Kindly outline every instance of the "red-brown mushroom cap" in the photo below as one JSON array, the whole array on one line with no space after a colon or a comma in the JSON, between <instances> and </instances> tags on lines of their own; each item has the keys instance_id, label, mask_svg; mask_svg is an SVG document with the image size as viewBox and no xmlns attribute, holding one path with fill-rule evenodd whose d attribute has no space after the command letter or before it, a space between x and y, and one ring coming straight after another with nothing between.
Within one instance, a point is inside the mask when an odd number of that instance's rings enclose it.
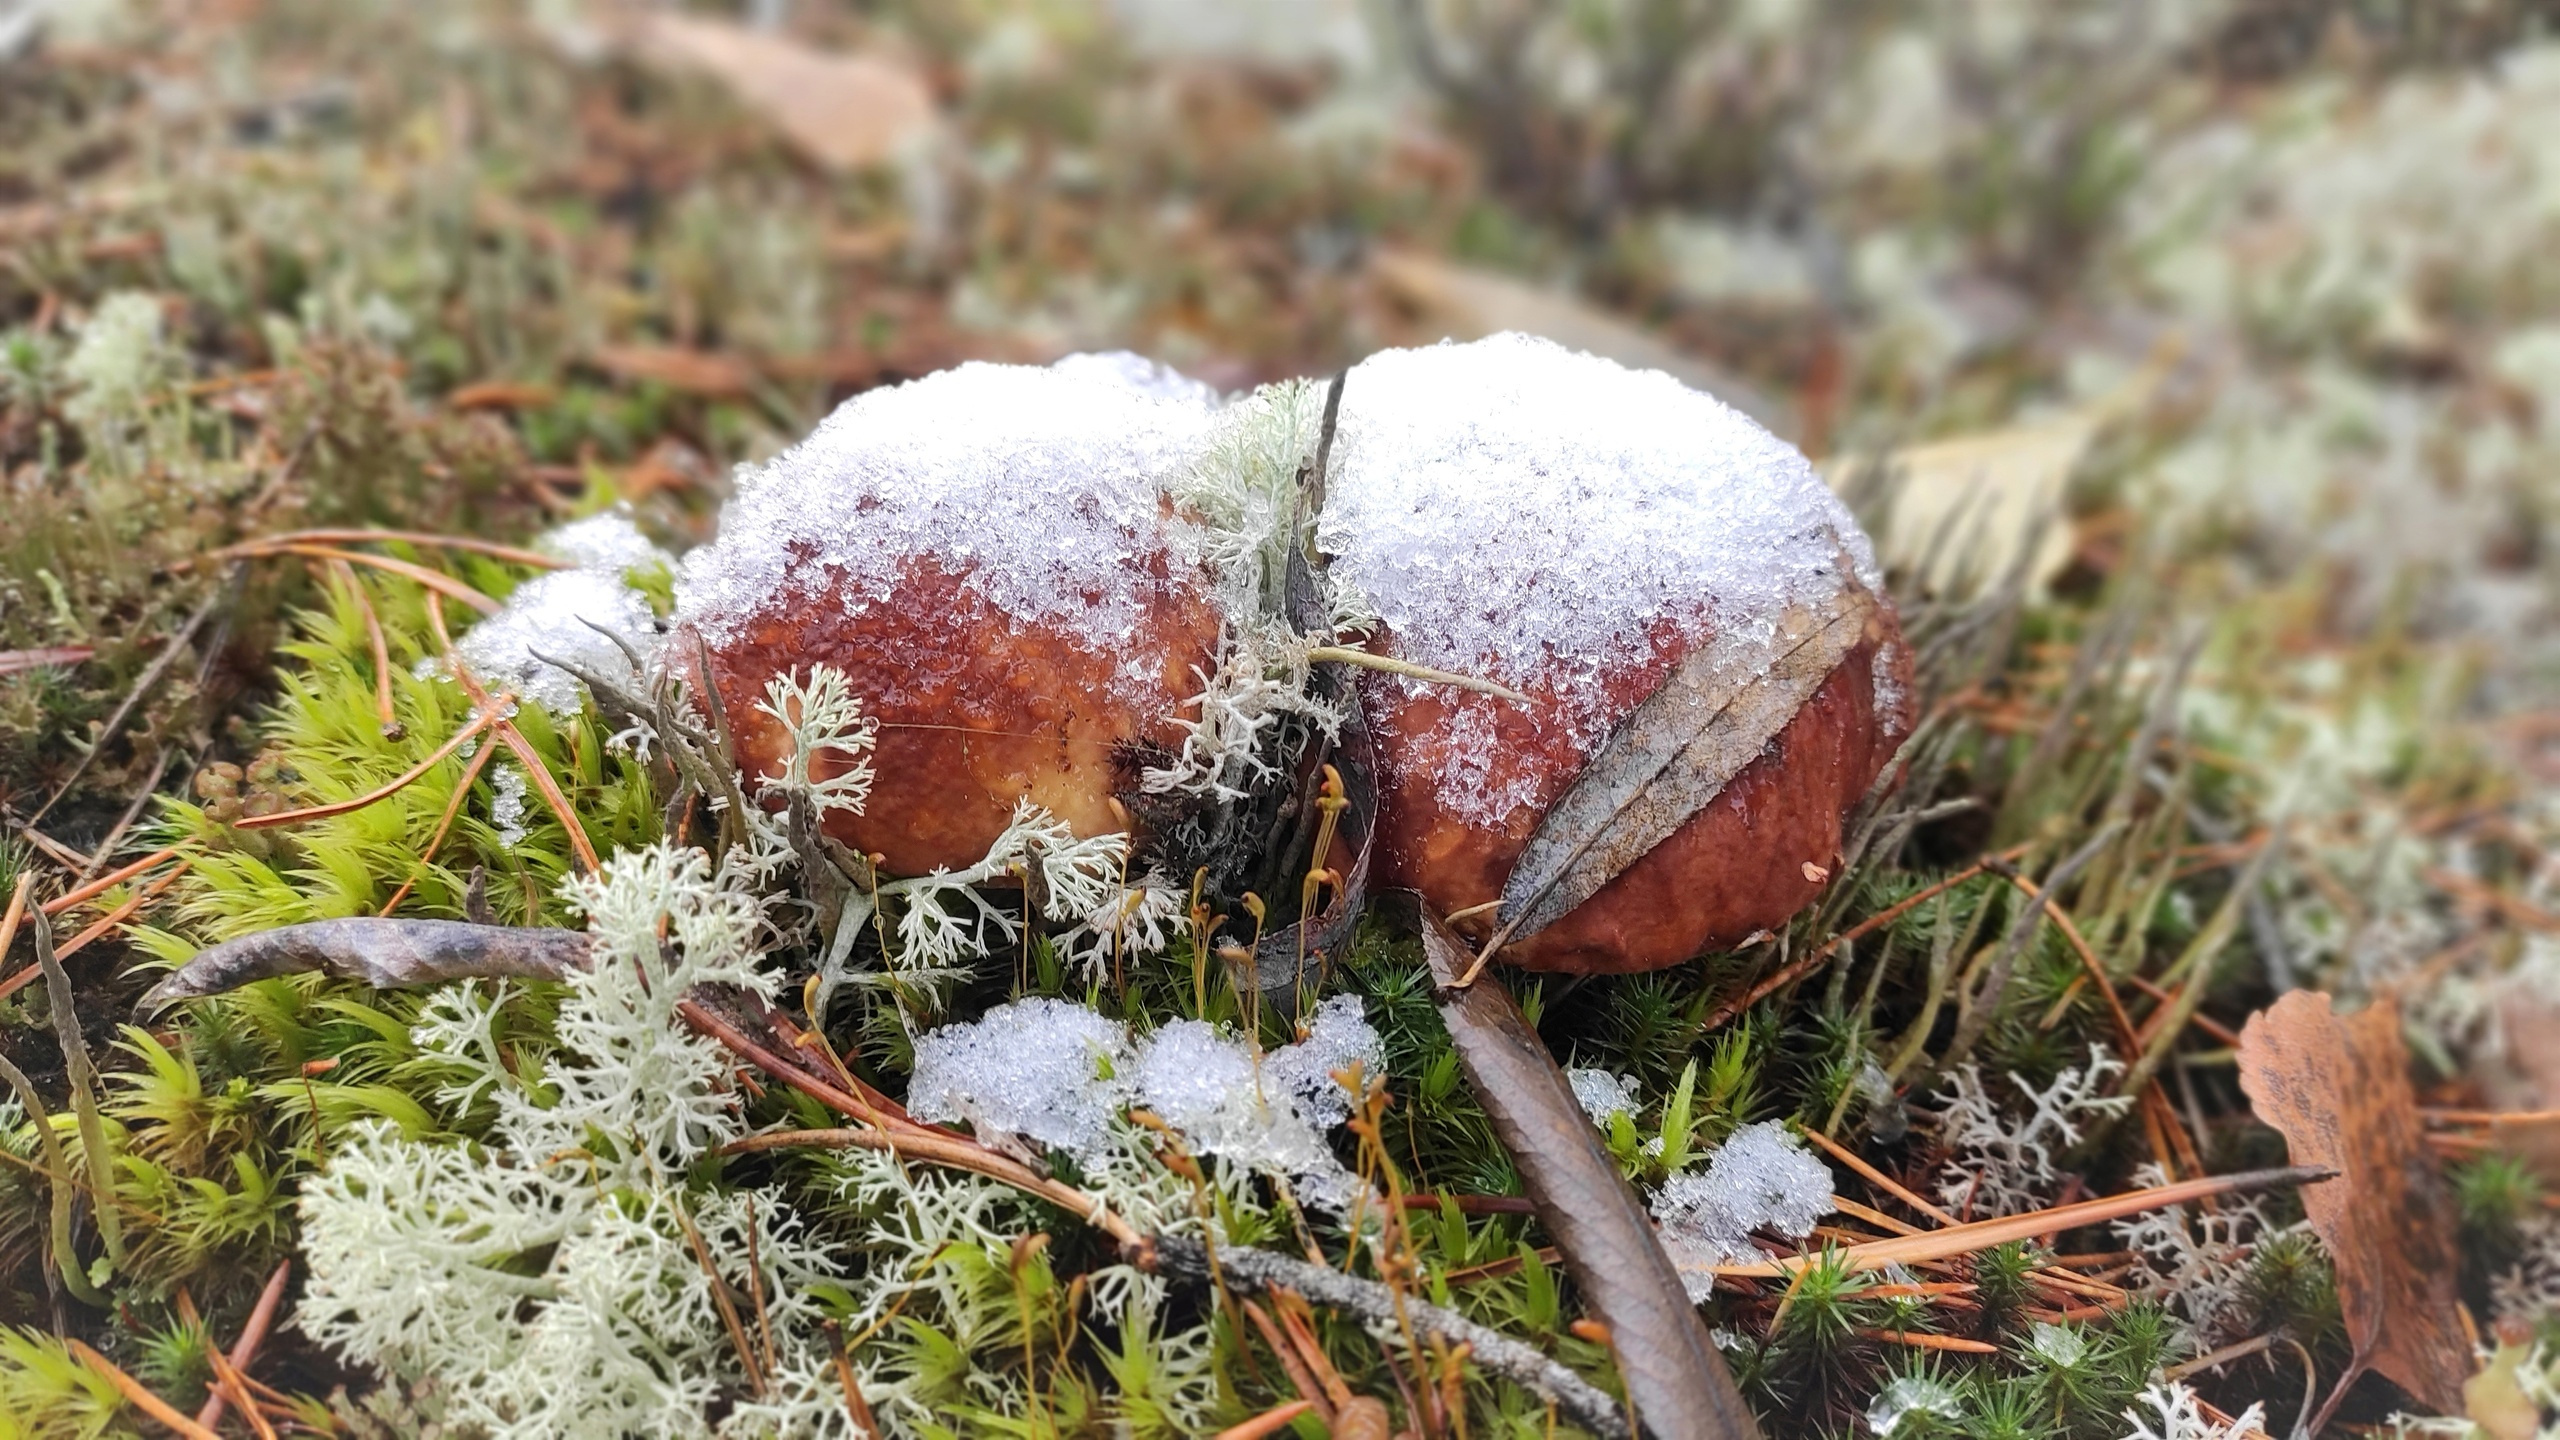
<instances>
[{"instance_id":1,"label":"red-brown mushroom cap","mask_svg":"<svg viewBox=\"0 0 2560 1440\"><path fill-rule=\"evenodd\" d=\"M872 786L863 813L830 816L830 833L906 875L978 862L1027 797L1087 836L1127 828L1111 797L1125 782L1115 755L1129 743L1179 744L1174 712L1215 658L1220 624L1209 578L1162 500L1162 482L1188 458L1211 413L1204 397L1169 386L1150 389L1090 363L1057 369L972 364L847 402L802 443L742 480L715 541L687 557L679 586L680 629L670 655L689 669L699 635L748 775L779 773L786 743L778 725L754 708L771 676L825 664L844 671L878 725Z\"/></svg>"},{"instance_id":2,"label":"red-brown mushroom cap","mask_svg":"<svg viewBox=\"0 0 2560 1440\"><path fill-rule=\"evenodd\" d=\"M1824 602L1846 586L1881 591L1866 538L1800 454L1735 411L1656 372L1636 372L1538 340L1508 334L1472 344L1381 353L1348 379L1320 539L1337 576L1383 617L1371 648L1403 660L1495 680L1528 694L1527 705L1374 672L1362 680L1382 765L1376 870L1384 884L1415 887L1444 914L1493 901L1542 817L1626 717L1708 638L1771 635L1786 605ZM1841 825L1905 735L1909 662L1889 605L1878 604L1865 633L1779 734L1704 809L1574 910L1501 954L1526 967L1601 973L1661 968L1783 922L1818 893L1840 850Z\"/></svg>"}]
</instances>

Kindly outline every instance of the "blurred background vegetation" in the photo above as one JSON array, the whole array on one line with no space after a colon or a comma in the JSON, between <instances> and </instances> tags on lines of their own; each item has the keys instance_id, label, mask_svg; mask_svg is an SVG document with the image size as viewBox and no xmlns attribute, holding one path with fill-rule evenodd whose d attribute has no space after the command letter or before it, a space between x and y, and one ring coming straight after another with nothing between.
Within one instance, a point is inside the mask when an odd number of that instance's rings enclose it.
<instances>
[{"instance_id":1,"label":"blurred background vegetation","mask_svg":"<svg viewBox=\"0 0 2560 1440\"><path fill-rule=\"evenodd\" d=\"M1919 797L1982 802L1911 833L1859 894L1882 904L1994 845L2032 844L2041 869L2144 801L2077 901L2115 896L2095 939L2125 976L2159 975L2229 898L2238 938L2203 1009L2228 1024L2295 983L2400 998L2435 1103L2549 1110L2560 1001L2560 873L2554 873L2560 461L2560 3L2531 0L965 0L672 6L292 0L0 0L0 885L58 897L148 848L287 799L357 747L346 726L277 727L269 706L359 707L371 689L356 611L325 570L243 560L224 547L297 527L378 527L509 539L619 504L675 547L707 536L734 466L773 454L848 394L960 362L1131 347L1226 388L1336 368L1380 347L1519 328L1684 376L1805 447L1883 535L1934 708L1961 730ZM163 1222L130 1266L150 1299L100 1342L196 1374L168 1302L182 1282L234 1320L290 1237L288 1182L331 1118L298 1066L343 1058L330 1105L390 1107L406 1057L401 1006L229 1017L177 1044L116 1028L148 956L175 957L246 912L204 899L201 877L170 893L121 884L63 909L59 933L102 927L75 972L89 1044L134 1080L116 1133L170 1123L147 1096L183 1095L191 1143L140 1147L133 1201ZM1858 1064L1924 1004L1901 979L1842 1030L1841 991L1719 1048L1699 1019L1727 971L1558 996L1551 1036L1667 1090L1696 1059L1727 1069L1703 1137L1773 1109L1840 1123ZM1421 1000L1372 979L1443 1166L1507 1184L1461 1101ZM2554 1245L2526 1167L2463 1171L2471 1295ZM2074 1021L1995 1034L1990 1052L2043 1081L2072 1056L2089 1001L2057 941L2021 1000ZM55 1098L73 1085L22 940L1 965L0 1049ZM34 1127L19 1122L0 1189L0 1262L24 1278L49 1265ZM2183 1100L2208 1156L2268 1158L2209 1036ZM2281 817L2291 840L2242 894L2222 872L2127 900L2161 856L2229 857ZM1873 1354L1800 1387L1762 1373L1755 1397L1811 1393L1843 1434L1888 1368ZM2321 1277L2306 1301L2263 1260L2257 1313L2338 1358ZM1897 943L1926 956L1938 930L1995 938L1996 876ZM31 1283L0 1304L0 1320L42 1326L61 1304ZM2298 1403L2303 1376L2262 1370L2236 1392ZM383 601L398 652L423 646L421 616ZM294 905L329 891L282 854Z\"/></svg>"}]
</instances>

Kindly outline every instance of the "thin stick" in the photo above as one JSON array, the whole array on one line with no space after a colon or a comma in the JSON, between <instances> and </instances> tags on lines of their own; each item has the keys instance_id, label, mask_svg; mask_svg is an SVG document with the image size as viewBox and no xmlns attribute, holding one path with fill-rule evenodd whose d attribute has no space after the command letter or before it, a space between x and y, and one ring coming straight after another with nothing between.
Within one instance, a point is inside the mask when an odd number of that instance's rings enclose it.
<instances>
[{"instance_id":1,"label":"thin stick","mask_svg":"<svg viewBox=\"0 0 2560 1440\"><path fill-rule=\"evenodd\" d=\"M30 832L72 789L103 750L116 739L131 716L164 679L178 657L218 607L231 588L227 581L210 592L174 636L173 634L106 721L89 748L41 808L25 822Z\"/></svg>"},{"instance_id":2,"label":"thin stick","mask_svg":"<svg viewBox=\"0 0 2560 1440\"><path fill-rule=\"evenodd\" d=\"M69 1338L64 1342L72 1354L93 1371L109 1381L131 1403L187 1440L222 1440L215 1431L198 1424L78 1338Z\"/></svg>"},{"instance_id":3,"label":"thin stick","mask_svg":"<svg viewBox=\"0 0 2560 1440\"><path fill-rule=\"evenodd\" d=\"M743 1325L729 1294L729 1288L720 1275L703 1239L689 1214L678 1205L675 1212L706 1277L710 1294L754 1395L761 1399L766 1390L765 1379L748 1341Z\"/></svg>"},{"instance_id":4,"label":"thin stick","mask_svg":"<svg viewBox=\"0 0 2560 1440\"><path fill-rule=\"evenodd\" d=\"M1289 1338L1284 1336L1260 1302L1248 1299L1236 1303L1274 1354L1302 1397L1301 1403L1319 1411L1319 1418L1331 1427L1334 1415L1329 1397Z\"/></svg>"},{"instance_id":5,"label":"thin stick","mask_svg":"<svg viewBox=\"0 0 2560 1440\"><path fill-rule=\"evenodd\" d=\"M1814 1127L1797 1124L1794 1128L1853 1171L1917 1211L1944 1226L1959 1224L1953 1215L1900 1184Z\"/></svg>"},{"instance_id":6,"label":"thin stick","mask_svg":"<svg viewBox=\"0 0 2560 1440\"><path fill-rule=\"evenodd\" d=\"M427 844L416 858L414 871L397 889L378 914L387 918L407 896L439 850L472 786L496 752L496 748L484 746L474 752L453 791Z\"/></svg>"},{"instance_id":7,"label":"thin stick","mask_svg":"<svg viewBox=\"0 0 2560 1440\"><path fill-rule=\"evenodd\" d=\"M177 855L181 847L171 846L154 852L87 883L64 895L43 903L41 908L46 915L57 915L100 894ZM0 945L0 951L5 951L5 945Z\"/></svg>"},{"instance_id":8,"label":"thin stick","mask_svg":"<svg viewBox=\"0 0 2560 1440\"><path fill-rule=\"evenodd\" d=\"M85 882L118 846L151 800L168 767L172 752L171 747L164 745L157 747L149 778L136 790L126 809L106 835L94 848L89 862L75 879Z\"/></svg>"},{"instance_id":9,"label":"thin stick","mask_svg":"<svg viewBox=\"0 0 2560 1440\"><path fill-rule=\"evenodd\" d=\"M1143 1253L1149 1241L1097 1197L1037 1173L964 1137L917 1129L872 1128L798 1129L747 1136L720 1147L723 1154L751 1153L786 1148L861 1148L888 1152L971 1172L1005 1183L1052 1204L1105 1231L1129 1253ZM798 1076L785 1074L777 1076L799 1088Z\"/></svg>"},{"instance_id":10,"label":"thin stick","mask_svg":"<svg viewBox=\"0 0 2560 1440\"><path fill-rule=\"evenodd\" d=\"M1736 1000L1721 1005L1704 1021L1703 1030L1718 1029L1780 989L1798 981L1827 961L1839 946L1853 942L1895 920L1913 908L1985 872L1991 861L1985 860L1964 868L1831 938L1828 942L1776 971ZM2007 860L2024 853L2025 845L2014 846L1991 859Z\"/></svg>"},{"instance_id":11,"label":"thin stick","mask_svg":"<svg viewBox=\"0 0 2560 1440\"><path fill-rule=\"evenodd\" d=\"M1437 1306L1409 1297L1403 1307L1415 1330L1453 1345L1469 1345L1476 1364L1554 1402L1562 1416L1607 1440L1624 1440L1631 1435L1624 1413L1607 1393L1534 1347ZM1220 1272L1231 1287L1249 1294L1291 1289L1316 1302L1383 1324L1396 1324L1398 1298L1383 1284L1341 1273L1275 1252L1251 1247L1222 1247L1219 1253ZM1206 1246L1193 1239L1159 1235L1154 1241L1164 1271L1204 1282L1209 1274Z\"/></svg>"},{"instance_id":12,"label":"thin stick","mask_svg":"<svg viewBox=\"0 0 2560 1440\"><path fill-rule=\"evenodd\" d=\"M217 1346L207 1346L207 1357L219 1383L214 1393L217 1398L226 1389L238 1403L244 1415L261 1440L278 1440L277 1434L247 1389L243 1378L231 1364L227 1356Z\"/></svg>"},{"instance_id":13,"label":"thin stick","mask_svg":"<svg viewBox=\"0 0 2560 1440\"><path fill-rule=\"evenodd\" d=\"M1314 1408L1312 1402L1302 1399L1278 1405L1248 1420L1218 1432L1213 1440L1262 1440L1287 1428L1298 1418Z\"/></svg>"},{"instance_id":14,"label":"thin stick","mask_svg":"<svg viewBox=\"0 0 2560 1440\"><path fill-rule=\"evenodd\" d=\"M1347 664L1505 699L1518 704L1528 704L1530 696L1493 681L1420 665L1351 648L1336 646L1315 646L1307 652L1310 661Z\"/></svg>"},{"instance_id":15,"label":"thin stick","mask_svg":"<svg viewBox=\"0 0 2560 1440\"><path fill-rule=\"evenodd\" d=\"M549 807L564 827L576 855L589 873L601 869L600 858L567 800L538 754L511 722L500 720L496 727L500 739L512 750Z\"/></svg>"},{"instance_id":16,"label":"thin stick","mask_svg":"<svg viewBox=\"0 0 2560 1440\"><path fill-rule=\"evenodd\" d=\"M843 1392L847 1413L854 1426L856 1434L864 1440L879 1440L881 1433L876 1417L862 1394L839 1323L831 1318L821 1323L829 1341L833 1365Z\"/></svg>"},{"instance_id":17,"label":"thin stick","mask_svg":"<svg viewBox=\"0 0 2560 1440\"><path fill-rule=\"evenodd\" d=\"M26 902L33 880L32 873L22 872L18 877L4 913L0 913L0 960L4 960L19 927L26 909Z\"/></svg>"},{"instance_id":18,"label":"thin stick","mask_svg":"<svg viewBox=\"0 0 2560 1440\"><path fill-rule=\"evenodd\" d=\"M426 567L387 557L314 545L287 544L258 552L264 554L285 554L364 565L404 577L431 590L460 601L485 614L494 614L502 608L500 603L458 579Z\"/></svg>"},{"instance_id":19,"label":"thin stick","mask_svg":"<svg viewBox=\"0 0 2560 1440\"><path fill-rule=\"evenodd\" d=\"M468 537L399 530L339 529L311 529L283 533L248 541L213 552L212 558L255 557L276 554L281 548L299 545L333 545L363 543L405 543L422 547L471 552L514 563L549 570L574 568L575 562L539 552Z\"/></svg>"},{"instance_id":20,"label":"thin stick","mask_svg":"<svg viewBox=\"0 0 2560 1440\"><path fill-rule=\"evenodd\" d=\"M254 1307L228 1354L229 1367L244 1379L279 1309L292 1264L289 1259L279 1263L268 1279ZM218 1426L225 1408L222 1397L218 1393L209 1397L197 1414L197 1423L210 1430Z\"/></svg>"},{"instance_id":21,"label":"thin stick","mask_svg":"<svg viewBox=\"0 0 2560 1440\"><path fill-rule=\"evenodd\" d=\"M358 608L365 629L374 672L376 710L380 728L388 736L396 736L400 729L393 697L387 641L377 613L368 594L351 566L344 560L328 561L333 576L343 585Z\"/></svg>"},{"instance_id":22,"label":"thin stick","mask_svg":"<svg viewBox=\"0 0 2560 1440\"><path fill-rule=\"evenodd\" d=\"M426 759L376 790L355 798L303 809L260 816L245 817L233 823L233 828L249 830L324 818L361 809L388 798L415 781L474 737L498 724L502 712L498 706L485 706L470 723L451 737Z\"/></svg>"},{"instance_id":23,"label":"thin stick","mask_svg":"<svg viewBox=\"0 0 2560 1440\"><path fill-rule=\"evenodd\" d=\"M1871 1329L1861 1329L1855 1332L1864 1338L1916 1348L1974 1354L1999 1354L1999 1347L1991 1343L1924 1332Z\"/></svg>"},{"instance_id":24,"label":"thin stick","mask_svg":"<svg viewBox=\"0 0 2560 1440\"><path fill-rule=\"evenodd\" d=\"M2336 1172L2316 1167L2288 1167L2209 1177L2105 1197L2022 1215L1969 1223L1917 1235L1852 1245L1828 1252L1775 1259L1762 1263L1711 1267L1718 1276L1784 1278L1798 1274L1830 1259L1843 1263L1852 1272L1968 1254L1997 1245L2075 1229L2174 1205L2331 1179Z\"/></svg>"},{"instance_id":25,"label":"thin stick","mask_svg":"<svg viewBox=\"0 0 2560 1440\"><path fill-rule=\"evenodd\" d=\"M66 961L102 935L128 920L145 904L149 904L187 872L188 866L177 866L118 906L108 916L71 938L53 954L57 961ZM0 979L0 1000L14 996L23 985L36 978L36 966L27 966L6 979Z\"/></svg>"}]
</instances>

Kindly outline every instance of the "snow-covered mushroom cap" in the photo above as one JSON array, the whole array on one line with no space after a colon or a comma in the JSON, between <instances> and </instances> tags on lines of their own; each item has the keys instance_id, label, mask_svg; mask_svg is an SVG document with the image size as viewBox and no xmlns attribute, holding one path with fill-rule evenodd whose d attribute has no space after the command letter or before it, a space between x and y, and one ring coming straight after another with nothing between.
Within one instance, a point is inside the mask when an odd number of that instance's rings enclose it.
<instances>
[{"instance_id":1,"label":"snow-covered mushroom cap","mask_svg":"<svg viewBox=\"0 0 2560 1440\"><path fill-rule=\"evenodd\" d=\"M973 363L847 401L802 442L759 469L743 471L715 541L688 556L678 580L678 664L691 665L691 636L699 635L749 773L779 770L784 737L755 707L769 677L825 664L845 672L879 729L866 811L830 817L840 840L883 855L896 874L966 866L982 856L1026 796L1087 836L1124 827L1112 810L1117 754L1134 742L1177 743L1170 721L1197 668L1213 667L1220 620L1187 527L1171 518L1162 487L1195 451L1212 413L1208 397L1108 357L1051 369Z\"/></svg>"},{"instance_id":2,"label":"snow-covered mushroom cap","mask_svg":"<svg viewBox=\"0 0 2560 1440\"><path fill-rule=\"evenodd\" d=\"M1334 571L1383 621L1371 647L1402 660L1496 680L1531 696L1527 705L1385 674L1362 677L1384 767L1379 863L1386 884L1413 886L1444 911L1491 902L1544 813L1619 724L1686 657L1711 639L1738 664L1766 663L1788 606L1824 604L1847 586L1882 592L1869 542L1801 454L1736 411L1660 372L1642 371L1510 333L1472 343L1383 352L1357 365L1347 382L1319 534ZM1704 811L1565 918L1504 955L1533 968L1627 970L1660 967L1782 921L1812 896L1836 854L1843 811L1859 799L1902 735L1908 667L1889 608L1879 606L1867 633L1772 743Z\"/></svg>"}]
</instances>

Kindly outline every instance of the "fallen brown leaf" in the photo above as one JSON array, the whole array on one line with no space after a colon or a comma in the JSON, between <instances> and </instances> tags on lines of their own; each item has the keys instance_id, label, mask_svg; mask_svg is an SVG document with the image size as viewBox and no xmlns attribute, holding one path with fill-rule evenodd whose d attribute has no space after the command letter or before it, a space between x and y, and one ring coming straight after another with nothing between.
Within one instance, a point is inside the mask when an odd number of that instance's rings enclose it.
<instances>
[{"instance_id":1,"label":"fallen brown leaf","mask_svg":"<svg viewBox=\"0 0 2560 1440\"><path fill-rule=\"evenodd\" d=\"M2379 1371L2437 1414L2460 1412L2472 1366L2458 1315L2457 1262L2447 1204L2423 1140L2396 1004L2384 999L2349 1017L2337 1017L2326 994L2295 990L2247 1021L2239 1048L2240 1080L2260 1119L2285 1135L2294 1163L2335 1169L2340 1178L2303 1189L2307 1217L2333 1257L2344 1324L2356 1359L2311 1427L2315 1433L2362 1369Z\"/></svg>"},{"instance_id":2,"label":"fallen brown leaf","mask_svg":"<svg viewBox=\"0 0 2560 1440\"><path fill-rule=\"evenodd\" d=\"M643 58L668 68L705 74L722 82L742 104L770 121L791 146L820 167L839 173L868 169L898 158L937 126L937 116L929 86L913 69L879 54L822 52L780 35L757 32L737 25L652 9L637 22L636 47Z\"/></svg>"}]
</instances>

